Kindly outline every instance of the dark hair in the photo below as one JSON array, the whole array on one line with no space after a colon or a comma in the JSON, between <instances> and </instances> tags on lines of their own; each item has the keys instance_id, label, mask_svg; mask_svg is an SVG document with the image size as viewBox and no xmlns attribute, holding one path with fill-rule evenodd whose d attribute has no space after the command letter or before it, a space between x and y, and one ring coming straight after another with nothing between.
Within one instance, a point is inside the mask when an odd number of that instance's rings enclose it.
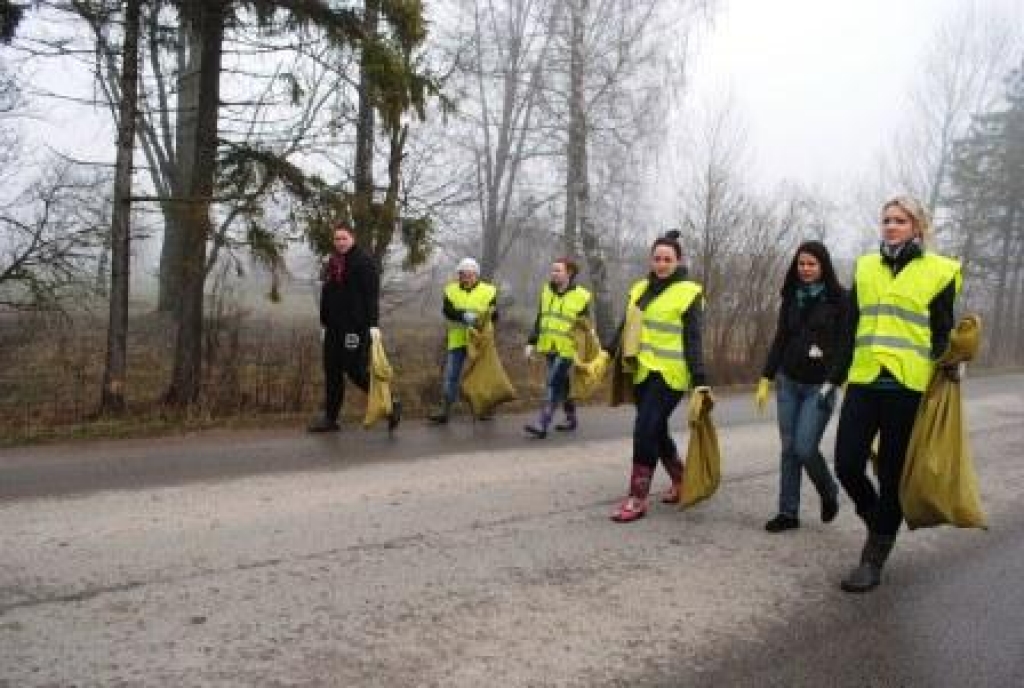
<instances>
[{"instance_id":1,"label":"dark hair","mask_svg":"<svg viewBox=\"0 0 1024 688\"><path fill-rule=\"evenodd\" d=\"M655 239L651 247L651 253L653 254L657 247L662 246L670 247L674 252L678 260L682 260L683 254L681 245L679 241L681 234L679 230L672 229L666 232L661 236Z\"/></svg>"},{"instance_id":2,"label":"dark hair","mask_svg":"<svg viewBox=\"0 0 1024 688\"><path fill-rule=\"evenodd\" d=\"M344 220L338 220L333 223L331 227L331 231L332 237L335 232L340 231L345 231L350 234L355 238L355 232L353 228L350 223Z\"/></svg>"},{"instance_id":3,"label":"dark hair","mask_svg":"<svg viewBox=\"0 0 1024 688\"><path fill-rule=\"evenodd\" d=\"M563 264L569 274L570 278L577 276L579 271L579 266L577 262L571 258L567 257L561 257L552 262Z\"/></svg>"},{"instance_id":4,"label":"dark hair","mask_svg":"<svg viewBox=\"0 0 1024 688\"><path fill-rule=\"evenodd\" d=\"M844 290L836 276L829 251L822 242L815 240L809 240L800 244L796 250L786 275L782 289L780 293L784 297L792 295L801 283L798 272L798 263L800 254L804 253L814 256L821 266L821 281L825 286L828 293L833 296L841 294Z\"/></svg>"}]
</instances>

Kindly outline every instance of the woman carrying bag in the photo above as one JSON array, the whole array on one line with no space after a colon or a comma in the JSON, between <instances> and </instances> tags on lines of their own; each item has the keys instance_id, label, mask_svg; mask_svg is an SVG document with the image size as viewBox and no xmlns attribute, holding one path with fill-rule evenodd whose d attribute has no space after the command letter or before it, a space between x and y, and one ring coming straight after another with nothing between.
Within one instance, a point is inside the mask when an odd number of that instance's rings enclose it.
<instances>
[{"instance_id":1,"label":"woman carrying bag","mask_svg":"<svg viewBox=\"0 0 1024 688\"><path fill-rule=\"evenodd\" d=\"M535 323L524 352L528 361L536 352L544 356L546 363L545 398L537 421L524 427L526 434L538 439L545 439L558 406L562 404L565 414L565 422L555 425L556 430L570 432L575 430L578 422L575 402L570 397L571 374L576 354L575 327L579 318L588 315L591 295L588 290L574 283L579 266L570 258L561 258L552 264L549 282L542 288Z\"/></svg>"},{"instance_id":2,"label":"woman carrying bag","mask_svg":"<svg viewBox=\"0 0 1024 688\"><path fill-rule=\"evenodd\" d=\"M635 283L629 291L627 309L634 308L642 314L638 349L632 381L637 411L633 435L633 461L628 494L610 515L614 522L629 523L645 516L652 477L660 459L669 474L672 485L662 498L664 503L679 503L683 464L677 447L669 431L669 418L686 392L693 390L691 405L699 408L710 396L703 365L702 346L703 299L701 285L687 279L678 231L671 231L654 241L650 254L650 274ZM616 351L620 341L615 341L607 350ZM620 326L616 340L620 340L622 331Z\"/></svg>"},{"instance_id":3,"label":"woman carrying bag","mask_svg":"<svg viewBox=\"0 0 1024 688\"><path fill-rule=\"evenodd\" d=\"M903 519L899 495L900 480L919 403L936 367L935 361L945 352L954 324L954 303L962 282L959 263L925 249L930 226L926 211L917 199L897 196L882 207L880 250L858 258L851 294L850 359L847 375L847 387L839 419L836 444L836 473L868 530L859 565L840 583L843 591L861 593L874 589L881 582L881 571L892 549ZM877 464L878 488L866 474L872 442L878 436ZM954 377L957 373L955 364L939 371Z\"/></svg>"}]
</instances>

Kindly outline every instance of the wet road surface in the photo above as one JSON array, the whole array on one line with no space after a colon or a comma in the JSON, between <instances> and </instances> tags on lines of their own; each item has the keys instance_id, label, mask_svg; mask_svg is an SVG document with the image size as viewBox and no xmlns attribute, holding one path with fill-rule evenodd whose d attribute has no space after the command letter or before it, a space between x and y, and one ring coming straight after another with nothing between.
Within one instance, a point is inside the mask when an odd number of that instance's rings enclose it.
<instances>
[{"instance_id":1,"label":"wet road surface","mask_svg":"<svg viewBox=\"0 0 1024 688\"><path fill-rule=\"evenodd\" d=\"M1024 520L1024 375L973 379L967 384L968 414L984 500L993 527L987 532L934 529L901 535L879 591L860 598L842 594L837 584L859 553L863 530L845 501L834 525L817 522L817 502L805 484L802 528L775 536L762 531L776 501L778 439L772 422L752 417L749 394L723 399L718 411L725 460L723 486L713 499L685 513L656 503L645 520L624 527L610 523L606 514L627 483L629 410L587 409L579 438L532 442L519 436L520 416L480 425L462 421L440 429L410 424L391 440L378 430L324 437L279 431L27 448L0 453L0 686L812 686L1022 686Z\"/></svg>"}]
</instances>

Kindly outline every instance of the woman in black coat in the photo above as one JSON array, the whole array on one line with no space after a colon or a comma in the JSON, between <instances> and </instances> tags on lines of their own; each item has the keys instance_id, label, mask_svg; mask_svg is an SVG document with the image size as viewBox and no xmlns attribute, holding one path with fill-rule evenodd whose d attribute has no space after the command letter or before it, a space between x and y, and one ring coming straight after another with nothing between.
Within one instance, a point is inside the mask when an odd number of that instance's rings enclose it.
<instances>
[{"instance_id":1,"label":"woman in black coat","mask_svg":"<svg viewBox=\"0 0 1024 688\"><path fill-rule=\"evenodd\" d=\"M848 317L848 294L838 282L827 248L820 241L807 241L799 246L785 277L776 333L764 367L756 398L758 408L764 409L771 381L776 381L778 427L781 441L780 489L777 515L765 524L766 531L777 532L798 528L802 470L806 470L821 499L821 519L827 523L834 519L838 509L838 486L819 448L820 442L835 406L836 389L845 379L843 364L846 358L839 350L848 344L844 334Z\"/></svg>"},{"instance_id":2,"label":"woman in black coat","mask_svg":"<svg viewBox=\"0 0 1024 688\"><path fill-rule=\"evenodd\" d=\"M358 246L352 229L344 223L338 223L333 230L333 250L325 262L321 276L320 320L323 331L323 361L325 392L323 414L308 427L310 432L330 432L339 430L338 417L344 399L345 375L364 393L369 390L369 344L378 338L380 280L378 271L370 256ZM389 420L389 430L393 430L400 420L400 411L397 401L393 401L394 410Z\"/></svg>"}]
</instances>

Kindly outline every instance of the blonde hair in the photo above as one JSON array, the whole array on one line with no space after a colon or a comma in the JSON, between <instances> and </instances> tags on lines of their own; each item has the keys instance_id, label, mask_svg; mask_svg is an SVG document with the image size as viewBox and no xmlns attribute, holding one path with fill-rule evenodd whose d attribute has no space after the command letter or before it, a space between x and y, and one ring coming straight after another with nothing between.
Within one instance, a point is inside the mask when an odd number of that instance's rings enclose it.
<instances>
[{"instance_id":1,"label":"blonde hair","mask_svg":"<svg viewBox=\"0 0 1024 688\"><path fill-rule=\"evenodd\" d=\"M882 214L891 207L897 207L909 215L912 219L917 236L925 243L932 238L932 227L930 215L924 205L914 197L908 196L895 196L886 202L882 207Z\"/></svg>"}]
</instances>

